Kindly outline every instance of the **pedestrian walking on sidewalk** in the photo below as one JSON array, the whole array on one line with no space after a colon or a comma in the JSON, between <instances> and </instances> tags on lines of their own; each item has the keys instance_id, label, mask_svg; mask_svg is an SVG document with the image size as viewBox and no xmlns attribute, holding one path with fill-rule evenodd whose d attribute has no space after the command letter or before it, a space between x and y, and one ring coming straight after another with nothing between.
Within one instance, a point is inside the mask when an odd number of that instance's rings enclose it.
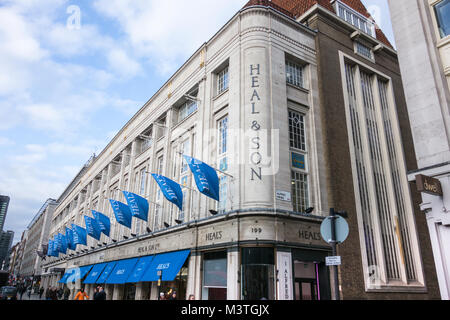
<instances>
[{"instance_id":1,"label":"pedestrian walking on sidewalk","mask_svg":"<svg viewBox=\"0 0 450 320\"><path fill-rule=\"evenodd\" d=\"M20 284L19 291L20 296L20 300L22 300L23 294L25 293L26 289L24 285L22 284Z\"/></svg>"},{"instance_id":2,"label":"pedestrian walking on sidewalk","mask_svg":"<svg viewBox=\"0 0 450 320\"><path fill-rule=\"evenodd\" d=\"M67 287L65 287L64 290L64 300L69 300L69 297L71 293L70 289Z\"/></svg>"},{"instance_id":3,"label":"pedestrian walking on sidewalk","mask_svg":"<svg viewBox=\"0 0 450 320\"><path fill-rule=\"evenodd\" d=\"M76 295L74 299L75 300L88 300L89 298L89 296L84 292L84 288L81 288L79 292Z\"/></svg>"},{"instance_id":4,"label":"pedestrian walking on sidewalk","mask_svg":"<svg viewBox=\"0 0 450 320\"><path fill-rule=\"evenodd\" d=\"M44 288L42 287L40 287L39 292L39 298L41 301L42 297L42 296L44 292Z\"/></svg>"}]
</instances>

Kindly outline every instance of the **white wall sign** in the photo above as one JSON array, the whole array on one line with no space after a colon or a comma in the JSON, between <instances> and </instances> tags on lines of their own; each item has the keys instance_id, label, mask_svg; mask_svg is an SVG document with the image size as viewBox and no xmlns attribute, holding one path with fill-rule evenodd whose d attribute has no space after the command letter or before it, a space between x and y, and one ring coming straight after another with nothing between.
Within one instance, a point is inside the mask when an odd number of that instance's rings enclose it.
<instances>
[{"instance_id":1,"label":"white wall sign","mask_svg":"<svg viewBox=\"0 0 450 320\"><path fill-rule=\"evenodd\" d=\"M326 265L329 266L341 265L341 256L330 256L326 257Z\"/></svg>"},{"instance_id":2,"label":"white wall sign","mask_svg":"<svg viewBox=\"0 0 450 320\"><path fill-rule=\"evenodd\" d=\"M277 260L278 280L277 284L278 296L278 300L293 300L292 272L292 257L290 252L277 252Z\"/></svg>"},{"instance_id":3,"label":"white wall sign","mask_svg":"<svg viewBox=\"0 0 450 320\"><path fill-rule=\"evenodd\" d=\"M291 193L289 192L277 190L276 193L276 198L277 200L286 201L290 202L291 200Z\"/></svg>"}]
</instances>

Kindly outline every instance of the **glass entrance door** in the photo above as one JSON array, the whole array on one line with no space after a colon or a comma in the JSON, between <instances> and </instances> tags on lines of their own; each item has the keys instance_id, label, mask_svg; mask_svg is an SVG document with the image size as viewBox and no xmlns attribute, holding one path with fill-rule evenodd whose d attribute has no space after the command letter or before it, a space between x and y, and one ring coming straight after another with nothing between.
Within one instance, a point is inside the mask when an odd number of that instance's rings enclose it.
<instances>
[{"instance_id":1,"label":"glass entrance door","mask_svg":"<svg viewBox=\"0 0 450 320\"><path fill-rule=\"evenodd\" d=\"M317 284L315 280L307 279L302 279L299 278L295 279L295 299L298 300L318 300L317 289Z\"/></svg>"},{"instance_id":2,"label":"glass entrance door","mask_svg":"<svg viewBox=\"0 0 450 320\"><path fill-rule=\"evenodd\" d=\"M294 282L295 300L321 300L320 293L320 289L318 288L319 276L319 266L316 262L295 261L294 263L294 271L295 269L294 278Z\"/></svg>"}]
</instances>

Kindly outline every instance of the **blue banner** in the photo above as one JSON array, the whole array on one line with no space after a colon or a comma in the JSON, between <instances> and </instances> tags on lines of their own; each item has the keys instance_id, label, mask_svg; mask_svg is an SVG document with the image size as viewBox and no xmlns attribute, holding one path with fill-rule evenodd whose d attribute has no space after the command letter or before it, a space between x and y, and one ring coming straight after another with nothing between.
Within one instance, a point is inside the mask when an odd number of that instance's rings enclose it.
<instances>
[{"instance_id":1,"label":"blue banner","mask_svg":"<svg viewBox=\"0 0 450 320\"><path fill-rule=\"evenodd\" d=\"M133 216L140 219L145 220L143 221L148 221L148 217L149 205L148 201L144 198L136 194L125 191L123 191L123 193L127 201L129 207Z\"/></svg>"},{"instance_id":2,"label":"blue banner","mask_svg":"<svg viewBox=\"0 0 450 320\"><path fill-rule=\"evenodd\" d=\"M58 256L59 256L60 251L59 248L59 240L56 234L53 239L53 250L57 257Z\"/></svg>"},{"instance_id":3,"label":"blue banner","mask_svg":"<svg viewBox=\"0 0 450 320\"><path fill-rule=\"evenodd\" d=\"M68 249L76 251L76 244L74 244L73 237L73 230L67 227L66 228L66 237L68 248Z\"/></svg>"},{"instance_id":4,"label":"blue banner","mask_svg":"<svg viewBox=\"0 0 450 320\"><path fill-rule=\"evenodd\" d=\"M56 236L54 236L52 242L52 252L54 257L58 257L59 255L58 244L58 240L57 242Z\"/></svg>"},{"instance_id":5,"label":"blue banner","mask_svg":"<svg viewBox=\"0 0 450 320\"><path fill-rule=\"evenodd\" d=\"M48 242L47 256L52 256L52 246L53 248L52 240L49 239Z\"/></svg>"},{"instance_id":6,"label":"blue banner","mask_svg":"<svg viewBox=\"0 0 450 320\"><path fill-rule=\"evenodd\" d=\"M207 196L219 201L219 181L218 176L216 170L205 163L201 161L191 157L184 155L184 157L189 166L190 169L194 176L197 187L199 191Z\"/></svg>"},{"instance_id":7,"label":"blue banner","mask_svg":"<svg viewBox=\"0 0 450 320\"><path fill-rule=\"evenodd\" d=\"M85 229L77 225L73 224L72 223L73 237L73 242L75 245L79 244L83 245L87 245L87 233Z\"/></svg>"},{"instance_id":8,"label":"blue banner","mask_svg":"<svg viewBox=\"0 0 450 320\"><path fill-rule=\"evenodd\" d=\"M155 179L167 200L175 204L181 211L183 207L183 195L181 187L179 184L168 178L160 175L154 174L152 174L153 178Z\"/></svg>"},{"instance_id":9,"label":"blue banner","mask_svg":"<svg viewBox=\"0 0 450 320\"><path fill-rule=\"evenodd\" d=\"M117 222L129 228L131 228L132 215L129 206L119 201L113 200L111 199L109 200L112 206Z\"/></svg>"},{"instance_id":10,"label":"blue banner","mask_svg":"<svg viewBox=\"0 0 450 320\"><path fill-rule=\"evenodd\" d=\"M96 219L92 218L88 216L84 216L85 223L87 234L97 240L100 240L101 232L100 227Z\"/></svg>"},{"instance_id":11,"label":"blue banner","mask_svg":"<svg viewBox=\"0 0 450 320\"><path fill-rule=\"evenodd\" d=\"M48 245L48 256L58 257L58 253L59 252L55 251L55 241L53 240L49 240Z\"/></svg>"},{"instance_id":12,"label":"blue banner","mask_svg":"<svg viewBox=\"0 0 450 320\"><path fill-rule=\"evenodd\" d=\"M109 237L110 233L110 221L109 217L101 213L94 210L91 210L92 214L97 221L98 225L99 224L101 232L105 234L105 235Z\"/></svg>"},{"instance_id":13,"label":"blue banner","mask_svg":"<svg viewBox=\"0 0 450 320\"><path fill-rule=\"evenodd\" d=\"M54 240L56 244L55 246L58 253L62 253L62 243L60 238L60 234L59 233L55 235Z\"/></svg>"},{"instance_id":14,"label":"blue banner","mask_svg":"<svg viewBox=\"0 0 450 320\"><path fill-rule=\"evenodd\" d=\"M63 234L59 233L58 234L59 242L60 246L60 250L59 251L64 254L68 253L67 252L67 242L66 238Z\"/></svg>"}]
</instances>

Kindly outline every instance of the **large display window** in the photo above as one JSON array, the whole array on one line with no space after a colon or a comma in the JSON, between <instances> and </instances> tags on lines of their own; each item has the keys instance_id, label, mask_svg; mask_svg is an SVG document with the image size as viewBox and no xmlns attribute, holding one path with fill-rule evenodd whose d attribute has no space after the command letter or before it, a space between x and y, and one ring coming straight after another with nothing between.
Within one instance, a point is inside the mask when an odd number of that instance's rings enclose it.
<instances>
[{"instance_id":1,"label":"large display window","mask_svg":"<svg viewBox=\"0 0 450 320\"><path fill-rule=\"evenodd\" d=\"M264 299L271 300L275 300L275 289L276 285L275 270L274 248L257 247L259 248L242 248L241 257L242 257L241 272L241 290L243 300L260 300Z\"/></svg>"},{"instance_id":2,"label":"large display window","mask_svg":"<svg viewBox=\"0 0 450 320\"><path fill-rule=\"evenodd\" d=\"M219 252L204 253L203 258L203 274L202 297L203 300L227 300L227 251L221 251Z\"/></svg>"}]
</instances>

